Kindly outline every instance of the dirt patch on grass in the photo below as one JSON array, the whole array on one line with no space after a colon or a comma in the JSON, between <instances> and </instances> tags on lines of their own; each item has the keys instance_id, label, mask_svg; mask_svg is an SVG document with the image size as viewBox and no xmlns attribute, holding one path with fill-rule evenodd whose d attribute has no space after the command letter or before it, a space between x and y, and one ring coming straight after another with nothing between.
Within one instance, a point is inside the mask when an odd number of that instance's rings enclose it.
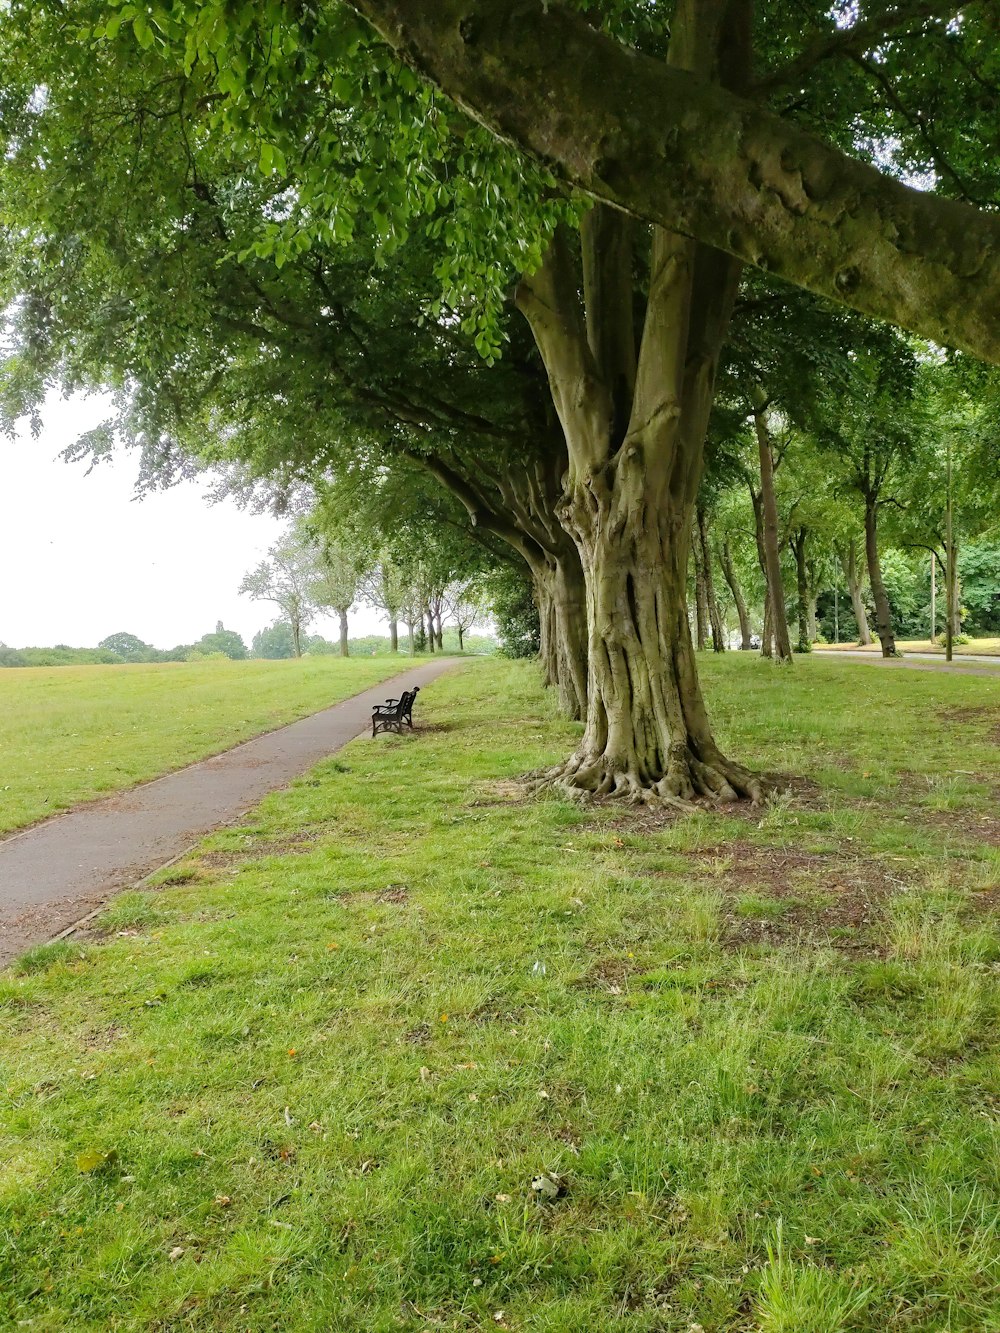
<instances>
[{"instance_id":1,"label":"dirt patch on grass","mask_svg":"<svg viewBox=\"0 0 1000 1333\"><path fill-rule=\"evenodd\" d=\"M781 849L737 841L687 853L696 862L703 863L708 874L700 881L723 895L722 946L736 948L796 941L834 947L847 952L880 954L882 948L872 937L871 929L881 918L885 902L905 886L886 862L875 858Z\"/></svg>"},{"instance_id":2,"label":"dirt patch on grass","mask_svg":"<svg viewBox=\"0 0 1000 1333\"><path fill-rule=\"evenodd\" d=\"M614 956L609 956L599 960L590 967L586 973L573 984L574 988L591 991L602 991L612 994L620 994L627 989L629 978L640 970L637 964L632 960Z\"/></svg>"},{"instance_id":3,"label":"dirt patch on grass","mask_svg":"<svg viewBox=\"0 0 1000 1333\"><path fill-rule=\"evenodd\" d=\"M499 780L480 782L473 785L476 796L467 803L468 808L494 807L527 803L532 797L530 786L525 781Z\"/></svg>"},{"instance_id":4,"label":"dirt patch on grass","mask_svg":"<svg viewBox=\"0 0 1000 1333\"><path fill-rule=\"evenodd\" d=\"M203 868L225 870L268 858L305 854L313 850L318 844L315 832L303 830L285 835L280 838L252 843L240 848L211 850L198 853L198 865Z\"/></svg>"},{"instance_id":5,"label":"dirt patch on grass","mask_svg":"<svg viewBox=\"0 0 1000 1333\"><path fill-rule=\"evenodd\" d=\"M980 724L985 728L985 739L1000 746L1000 707L993 705L979 705L977 706L955 706L936 709L936 716L944 722L963 725Z\"/></svg>"}]
</instances>

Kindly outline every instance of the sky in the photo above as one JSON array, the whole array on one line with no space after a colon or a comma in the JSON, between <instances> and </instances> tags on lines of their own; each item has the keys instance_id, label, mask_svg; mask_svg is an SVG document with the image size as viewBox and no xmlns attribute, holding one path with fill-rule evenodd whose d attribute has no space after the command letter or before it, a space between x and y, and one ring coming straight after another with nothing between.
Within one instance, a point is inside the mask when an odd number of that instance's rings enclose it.
<instances>
[{"instance_id":1,"label":"sky","mask_svg":"<svg viewBox=\"0 0 1000 1333\"><path fill-rule=\"evenodd\" d=\"M160 649L191 642L214 630L218 620L240 633L249 647L254 633L280 616L278 608L236 594L244 573L260 563L285 526L272 516L242 511L232 500L212 504L204 497L207 481L189 481L137 501L134 494L139 459L126 451L87 474L87 464L63 462L59 451L107 416L107 406L100 396L66 400L54 394L46 404L41 435L33 439L26 428L14 441L0 436L0 642L12 647L65 645L91 647L112 633L127 631ZM363 608L351 616L351 634L380 631L378 616ZM336 639L337 620L322 616L309 630Z\"/></svg>"}]
</instances>

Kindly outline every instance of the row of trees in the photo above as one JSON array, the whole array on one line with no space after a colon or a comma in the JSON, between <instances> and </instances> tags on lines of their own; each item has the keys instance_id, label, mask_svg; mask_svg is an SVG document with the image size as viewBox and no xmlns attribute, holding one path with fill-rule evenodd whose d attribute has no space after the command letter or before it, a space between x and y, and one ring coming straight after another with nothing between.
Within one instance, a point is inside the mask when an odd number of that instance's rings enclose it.
<instances>
[{"instance_id":1,"label":"row of trees","mask_svg":"<svg viewBox=\"0 0 1000 1333\"><path fill-rule=\"evenodd\" d=\"M400 558L385 541L379 548L360 538L356 530L342 523L336 531L329 526L330 501L324 506L317 507L309 522L298 522L270 550L266 559L244 577L239 593L277 606L289 631L293 656L301 656L306 646L305 631L318 614L333 611L339 617L339 648L341 656L349 656L349 614L359 602L381 613L388 622L391 653L399 651L399 625L406 625L409 651L443 651L443 627L447 620L456 628L459 651L464 649L464 637L482 615L481 573L467 551L460 569L455 552L439 542L418 557Z\"/></svg>"},{"instance_id":2,"label":"row of trees","mask_svg":"<svg viewBox=\"0 0 1000 1333\"><path fill-rule=\"evenodd\" d=\"M942 554L954 603L956 533L976 509L996 513L996 375L971 359L1000 360L1000 162L990 151L998 110L995 43L987 4L770 4L756 13L749 1L361 0L305 6L188 0L156 5L13 0L0 18L2 280L10 344L0 398L10 418L36 411L48 384L113 387L114 417L69 450L97 461L120 443L140 448L150 486L204 466L222 467L235 487L263 488L279 504L305 485L324 510L422 552L432 533L477 553L514 614L530 581L543 668L567 712L586 722L578 748L549 778L564 789L656 800L759 797L760 779L718 749L702 698L687 611L693 533L707 620L714 589L758 565L767 590L762 640L774 656L790 661L782 563L791 547L809 622L809 566L843 542L849 569L868 567L876 631L890 652L894 635L881 561L889 510L918 514L919 436L951 464L950 521L913 527ZM824 500L850 508L850 522L817 539ZM728 505L744 491L754 520L727 527ZM965 518L954 490L958 473L969 482Z\"/></svg>"}]
</instances>

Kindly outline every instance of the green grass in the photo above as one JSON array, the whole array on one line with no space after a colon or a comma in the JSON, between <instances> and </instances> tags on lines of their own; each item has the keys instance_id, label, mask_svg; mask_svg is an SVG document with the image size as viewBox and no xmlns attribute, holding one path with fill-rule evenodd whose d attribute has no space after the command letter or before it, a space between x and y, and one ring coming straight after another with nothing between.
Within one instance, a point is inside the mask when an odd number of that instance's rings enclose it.
<instances>
[{"instance_id":1,"label":"green grass","mask_svg":"<svg viewBox=\"0 0 1000 1333\"><path fill-rule=\"evenodd\" d=\"M983 1330L1000 1327L1000 941L993 906L1000 894L1000 827L995 804L998 703L990 680L858 671L848 664L808 659L787 672L736 655L703 663L711 708L730 751L799 778L763 812L705 812L683 820L525 797L512 778L566 750L578 729L557 719L527 664L474 663L422 692L417 735L357 742L162 876L162 889L124 895L107 910L101 938L46 946L0 978L0 1326L46 1329L376 1330L690 1331ZM566 1187L554 1202L536 1202L530 1181L548 1170ZM973 775L940 805L929 800L960 768Z\"/></svg>"},{"instance_id":2,"label":"green grass","mask_svg":"<svg viewBox=\"0 0 1000 1333\"><path fill-rule=\"evenodd\" d=\"M81 802L158 776L339 701L405 669L407 663L390 657L342 659L322 657L290 661L257 661L13 669L0 672L0 835Z\"/></svg>"}]
</instances>

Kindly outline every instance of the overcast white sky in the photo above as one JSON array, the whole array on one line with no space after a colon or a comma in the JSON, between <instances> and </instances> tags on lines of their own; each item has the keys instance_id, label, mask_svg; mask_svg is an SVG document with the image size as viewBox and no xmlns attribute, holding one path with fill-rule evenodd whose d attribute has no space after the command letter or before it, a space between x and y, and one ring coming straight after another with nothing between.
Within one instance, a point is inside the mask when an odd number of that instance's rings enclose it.
<instances>
[{"instance_id":1,"label":"overcast white sky","mask_svg":"<svg viewBox=\"0 0 1000 1333\"><path fill-rule=\"evenodd\" d=\"M133 496L139 461L127 452L86 474L86 464L66 463L58 455L76 436L99 423L107 413L99 397L69 401L54 396L46 406L43 433L35 440L26 429L16 441L0 437L0 641L10 646L94 646L110 633L126 630L161 649L192 642L214 629L217 619L241 634L248 646L255 632L278 617L278 608L236 595L243 574L261 560L284 526L271 516L243 512L230 500L213 505L203 498L205 482L188 482L138 501ZM365 609L352 616L351 633L367 633L379 629L377 617ZM327 618L316 620L310 631L335 639L336 622Z\"/></svg>"}]
</instances>

